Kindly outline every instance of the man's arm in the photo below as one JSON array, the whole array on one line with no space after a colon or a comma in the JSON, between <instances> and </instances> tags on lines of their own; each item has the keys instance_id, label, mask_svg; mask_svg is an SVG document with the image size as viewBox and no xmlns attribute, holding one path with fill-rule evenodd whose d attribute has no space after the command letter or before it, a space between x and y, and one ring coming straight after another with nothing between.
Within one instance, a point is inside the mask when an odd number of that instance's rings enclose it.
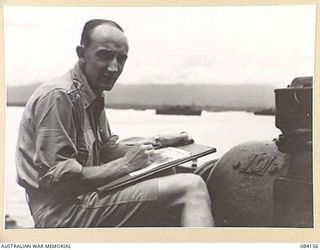
<instances>
[{"instance_id":1,"label":"man's arm","mask_svg":"<svg viewBox=\"0 0 320 250\"><path fill-rule=\"evenodd\" d=\"M100 154L100 158L101 162L105 162L104 163L112 161L125 156L126 153L135 145L148 144L152 144L154 148L155 148L159 147L158 140L154 137L142 138L144 137L130 137L125 139L118 142L117 143L118 137L119 136L113 135L112 134L111 139L110 139L105 143L102 145Z\"/></svg>"},{"instance_id":2,"label":"man's arm","mask_svg":"<svg viewBox=\"0 0 320 250\"><path fill-rule=\"evenodd\" d=\"M181 132L179 133L172 133L162 134L151 137L146 138L140 137L133 137L127 138L117 143L116 144L117 136L114 136L115 140L113 143L107 142L102 146L101 151L100 157L102 162L107 162L123 157L126 153L133 145L138 144L152 144L154 148L164 147L177 146L185 145L193 143L194 141L190 134L186 132Z\"/></svg>"},{"instance_id":3,"label":"man's arm","mask_svg":"<svg viewBox=\"0 0 320 250\"><path fill-rule=\"evenodd\" d=\"M147 166L149 157L153 152L153 146L150 144L143 144L139 145L136 145L129 150L125 155L125 156L99 166L82 167L75 159L70 159L60 162L49 169L43 176L39 178L40 185L43 187L54 190L66 196L70 195L79 194L83 192L91 190L107 183L134 171Z\"/></svg>"},{"instance_id":4,"label":"man's arm","mask_svg":"<svg viewBox=\"0 0 320 250\"><path fill-rule=\"evenodd\" d=\"M134 171L147 166L148 164L149 155L153 154L154 147L151 145L152 141L143 140L144 142L131 147L127 151L123 157L117 159L104 164L100 166L92 167L88 167L82 168L81 176L81 180L86 182L90 184L91 186L98 187L109 182Z\"/></svg>"},{"instance_id":5,"label":"man's arm","mask_svg":"<svg viewBox=\"0 0 320 250\"><path fill-rule=\"evenodd\" d=\"M108 143L103 144L101 148L100 157L101 162L106 163L120 158L124 156L130 148L124 144L126 143L120 142L113 144L111 144L107 142Z\"/></svg>"}]
</instances>

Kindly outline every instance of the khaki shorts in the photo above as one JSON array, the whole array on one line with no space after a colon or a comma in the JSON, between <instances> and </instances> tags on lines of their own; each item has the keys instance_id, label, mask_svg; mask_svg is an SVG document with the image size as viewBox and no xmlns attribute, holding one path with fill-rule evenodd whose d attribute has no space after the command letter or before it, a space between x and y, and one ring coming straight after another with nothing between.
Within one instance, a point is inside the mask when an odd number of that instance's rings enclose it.
<instances>
[{"instance_id":1,"label":"khaki shorts","mask_svg":"<svg viewBox=\"0 0 320 250\"><path fill-rule=\"evenodd\" d=\"M72 200L68 200L52 203L35 212L33 215L35 222L35 226L39 228L64 227L84 227L116 227L159 226L164 226L159 222L163 221L163 217L168 215L164 210L159 199L159 178L154 178L105 194L103 196L96 192L91 192L80 196Z\"/></svg>"}]
</instances>

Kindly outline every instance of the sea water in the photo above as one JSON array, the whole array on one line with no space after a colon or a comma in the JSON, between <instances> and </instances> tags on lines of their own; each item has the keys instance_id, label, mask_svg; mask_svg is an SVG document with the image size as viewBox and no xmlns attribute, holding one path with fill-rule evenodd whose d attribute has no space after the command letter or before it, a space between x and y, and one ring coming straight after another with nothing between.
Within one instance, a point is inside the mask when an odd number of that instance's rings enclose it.
<instances>
[{"instance_id":1,"label":"sea water","mask_svg":"<svg viewBox=\"0 0 320 250\"><path fill-rule=\"evenodd\" d=\"M217 153L202 158L199 162L200 164L208 160L220 157L227 151L234 146L247 141L254 140L271 140L277 137L281 132L275 126L275 116L257 116L252 113L244 112L209 112L203 111L201 116L155 115L155 110L124 110L106 109L107 116L110 123L112 132L118 135L122 139L133 136L147 137L163 133L176 133L186 131L190 133L194 139L196 143L216 147ZM11 218L15 219L20 227L33 227L33 222L25 197L24 190L16 182L15 155L15 150L18 133L18 129L23 110L23 107L6 107L6 114L5 160L5 214L9 214Z\"/></svg>"}]
</instances>

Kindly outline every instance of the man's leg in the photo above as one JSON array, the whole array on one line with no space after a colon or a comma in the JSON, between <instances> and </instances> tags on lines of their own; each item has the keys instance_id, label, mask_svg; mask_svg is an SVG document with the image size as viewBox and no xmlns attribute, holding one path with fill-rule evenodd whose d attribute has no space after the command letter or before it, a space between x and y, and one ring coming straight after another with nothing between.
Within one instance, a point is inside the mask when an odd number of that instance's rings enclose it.
<instances>
[{"instance_id":1,"label":"man's leg","mask_svg":"<svg viewBox=\"0 0 320 250\"><path fill-rule=\"evenodd\" d=\"M85 224L80 224L79 227L124 226L128 227L145 226L164 226L160 223L166 222L168 218L172 222L172 215L178 214L180 218L180 226L193 227L207 227L214 226L211 210L211 203L205 182L200 176L193 174L175 174L161 177L158 177L140 182L109 194L105 196L98 196L94 193L88 196L81 202L88 218L85 215L81 217Z\"/></svg>"},{"instance_id":2,"label":"man's leg","mask_svg":"<svg viewBox=\"0 0 320 250\"><path fill-rule=\"evenodd\" d=\"M59 199L54 203L50 204L34 214L37 227L107 227L124 226L128 227L147 226L164 226L160 223L166 222L167 218L171 224L173 221L172 216L178 213L181 226L191 226L196 227L213 226L213 221L210 208L210 200L206 186L201 177L193 174L177 174L155 178L143 181L119 190L102 195L96 192L90 192L76 199L63 202Z\"/></svg>"},{"instance_id":3,"label":"man's leg","mask_svg":"<svg viewBox=\"0 0 320 250\"><path fill-rule=\"evenodd\" d=\"M173 211L179 209L180 215L181 226L192 227L207 227L214 226L214 223L211 211L211 203L207 188L205 183L201 177L197 175L193 174L175 174L177 175L166 176L159 179L159 198L163 206L169 210Z\"/></svg>"}]
</instances>

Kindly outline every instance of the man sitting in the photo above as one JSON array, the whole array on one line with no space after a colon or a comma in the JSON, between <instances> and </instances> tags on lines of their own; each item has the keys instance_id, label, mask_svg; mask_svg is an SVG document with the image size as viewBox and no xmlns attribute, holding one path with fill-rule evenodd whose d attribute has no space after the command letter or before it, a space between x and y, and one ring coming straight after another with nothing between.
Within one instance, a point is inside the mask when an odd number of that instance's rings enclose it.
<instances>
[{"instance_id":1,"label":"man sitting","mask_svg":"<svg viewBox=\"0 0 320 250\"><path fill-rule=\"evenodd\" d=\"M138 169L147 166L149 156L154 153L155 138L150 138L129 147L115 141L111 133L105 113L103 91L110 91L123 70L128 54L129 47L127 39L121 27L113 21L96 19L87 22L83 30L80 44L76 49L79 60L72 69L62 76L41 85L32 95L25 108L20 126L16 157L18 183L25 188L31 212L35 222L35 227L104 227L127 226L157 226L169 214L178 213L181 226L204 227L213 225L210 200L206 186L202 178L194 174L176 174L153 178L119 189L102 194L97 192L96 188ZM160 137L160 143L166 144L164 138Z\"/></svg>"}]
</instances>

